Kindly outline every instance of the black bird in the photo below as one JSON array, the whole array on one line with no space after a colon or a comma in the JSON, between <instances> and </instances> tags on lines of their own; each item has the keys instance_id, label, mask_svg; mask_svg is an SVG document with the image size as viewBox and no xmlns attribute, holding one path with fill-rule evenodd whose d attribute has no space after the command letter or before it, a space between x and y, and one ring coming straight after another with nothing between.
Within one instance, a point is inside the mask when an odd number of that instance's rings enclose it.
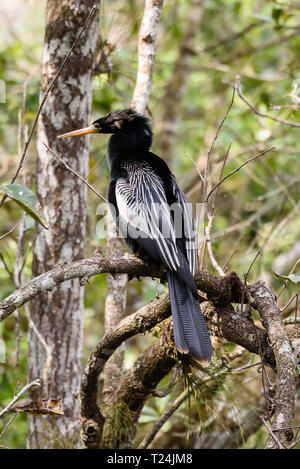
<instances>
[{"instance_id":1,"label":"black bird","mask_svg":"<svg viewBox=\"0 0 300 469\"><path fill-rule=\"evenodd\" d=\"M166 266L173 320L175 342L178 350L184 354L190 353L194 359L204 366L209 364L212 354L211 342L199 304L194 276L197 257L196 252L193 215L186 198L164 160L150 151L152 140L152 132L147 118L131 109L127 109L119 112L113 112L93 122L91 126L61 135L60 138L92 133L111 134L108 145L108 162L110 170L110 179L108 199L113 209L115 220L121 235L135 255L143 250L149 257Z\"/></svg>"}]
</instances>

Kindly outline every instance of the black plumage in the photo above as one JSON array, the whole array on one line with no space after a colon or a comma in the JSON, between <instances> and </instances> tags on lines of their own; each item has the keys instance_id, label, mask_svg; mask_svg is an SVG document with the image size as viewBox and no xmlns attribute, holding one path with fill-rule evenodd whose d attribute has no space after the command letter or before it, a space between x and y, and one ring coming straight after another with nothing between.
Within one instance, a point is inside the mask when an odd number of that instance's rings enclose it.
<instances>
[{"instance_id":1,"label":"black plumage","mask_svg":"<svg viewBox=\"0 0 300 469\"><path fill-rule=\"evenodd\" d=\"M203 365L209 364L212 354L211 343L198 300L197 289L193 276L196 268L197 254L195 243L194 223L191 207L164 160L150 151L152 140L152 132L147 118L130 109L115 112L97 120L88 128L66 134L64 136L80 135L84 133L106 133L111 134L108 145L108 162L110 170L110 178L108 199L113 209L115 220L121 235L126 241L132 252L137 253L142 249L149 257L166 266L174 328L175 343L181 353L190 353L192 357Z\"/></svg>"}]
</instances>

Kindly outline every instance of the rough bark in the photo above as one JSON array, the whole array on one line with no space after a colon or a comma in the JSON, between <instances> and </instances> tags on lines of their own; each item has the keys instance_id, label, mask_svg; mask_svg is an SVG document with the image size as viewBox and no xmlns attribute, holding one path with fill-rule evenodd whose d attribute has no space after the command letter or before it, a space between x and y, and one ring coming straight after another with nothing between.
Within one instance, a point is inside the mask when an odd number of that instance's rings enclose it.
<instances>
[{"instance_id":1,"label":"rough bark","mask_svg":"<svg viewBox=\"0 0 300 469\"><path fill-rule=\"evenodd\" d=\"M156 317L156 305L152 305L152 316L149 320L149 305L125 320L112 332L102 338L90 358L83 376L81 391L81 433L84 444L88 448L123 448L132 446L140 413L150 393L176 363L177 354L173 340L166 340L166 336L170 338L170 322L166 323L162 329L160 338L153 346L148 348L145 353L141 355L133 367L127 371L117 385L115 390L100 411L97 405L97 399L96 384L107 360L121 343L144 329L154 326L157 321ZM171 314L166 294L163 300L164 308L160 314L161 320L165 314Z\"/></svg>"},{"instance_id":2,"label":"rough bark","mask_svg":"<svg viewBox=\"0 0 300 469\"><path fill-rule=\"evenodd\" d=\"M57 135L74 128L85 126L90 120L92 83L91 71L98 34L98 11L95 12L85 33L81 38L46 102L41 113L38 130L38 156L36 176L36 189L46 217L49 231L38 229L34 245L33 278L61 263L83 257L85 232L86 187L62 166L51 158L42 143L48 144L65 158L68 163L86 179L88 171L88 157L89 139L85 137L64 141L56 139ZM78 429L76 425L79 410L77 396L79 389L81 365L83 313L83 289L79 287L79 281L76 279L59 285L53 293L44 293L32 301L31 316L37 330L52 351L52 367L48 370L47 379L39 393L35 393L32 397L47 396L62 398L65 416L54 421L46 421L42 417L30 416L28 443L30 448L54 447L68 442L76 445L78 441ZM99 2L92 0L81 1L77 0L48 0L46 10L46 25L41 84L41 99L74 41L78 33L94 4ZM43 376L46 356L45 350L35 331L30 327L28 339L29 347L28 373L30 380Z\"/></svg>"},{"instance_id":3,"label":"rough bark","mask_svg":"<svg viewBox=\"0 0 300 469\"><path fill-rule=\"evenodd\" d=\"M127 285L128 275L119 273L113 275L109 273L106 276L106 289L105 312L105 331L106 333L114 329L124 316L126 308ZM101 397L104 401L106 396L113 392L122 375L124 352L124 348L121 346L115 353L108 362L103 377L103 391ZM124 255L125 251L124 241L114 235L115 231L115 225L110 212L107 217L107 232L106 249L107 253L111 253L115 259L119 259Z\"/></svg>"},{"instance_id":4,"label":"rough bark","mask_svg":"<svg viewBox=\"0 0 300 469\"><path fill-rule=\"evenodd\" d=\"M95 348L89 359L82 378L80 398L81 406L81 433L82 439L86 447L91 448L98 448L101 443L102 438L103 426L106 421L98 407L97 399L98 395L97 388L98 379L111 356L115 354L116 350L128 339L138 333L146 331L170 315L170 307L167 293L159 300L155 300L136 313L123 319L114 330L107 332ZM114 384L113 389L115 394L121 380ZM109 409L109 401L107 405Z\"/></svg>"},{"instance_id":5,"label":"rough bark","mask_svg":"<svg viewBox=\"0 0 300 469\"><path fill-rule=\"evenodd\" d=\"M164 267L153 262L146 262L131 254L126 254L120 258L105 256L98 251L94 257L71 262L58 265L47 272L36 277L0 302L0 323L16 310L37 296L47 291L53 291L59 285L64 282L75 279L80 279L80 284L83 285L94 275L106 273L117 274L117 273L128 274L129 278L138 277L146 277L159 278L166 281L166 271ZM201 272L194 276L199 289L207 294L208 298L217 305L226 305L232 302L240 302L243 294L243 285L237 274L233 272L222 278L215 277L207 272Z\"/></svg>"},{"instance_id":6,"label":"rough bark","mask_svg":"<svg viewBox=\"0 0 300 469\"><path fill-rule=\"evenodd\" d=\"M133 369L129 370L124 377L111 394L105 406L100 411L97 404L97 383L107 361L124 341L139 333L144 333L152 328L158 323L169 317L171 313L170 308L169 295L166 293L160 298L153 301L137 312L127 317L112 331L106 334L101 340L91 355L83 376L81 390L81 419L82 439L88 448L128 446L132 445L140 412L150 391L145 380L154 373L155 367L161 367L154 376L162 378L161 371L169 372L164 369L166 363L174 365L179 358L172 337L172 329L169 322L160 328L165 342L163 348L159 347L153 355L151 346L144 355L148 359L144 362L143 383L136 387L134 375L140 368L140 358ZM215 308L212 303L206 302L201 306L209 328L218 336L239 344L250 351L261 355L264 362L274 368L275 360L272 348L269 346L266 332L262 329L254 326L253 322L244 315L237 314L230 305L219 306ZM114 418L118 418L119 428L127 428L127 434L121 433L116 434L112 432ZM222 303L214 291L213 295L218 303ZM159 355L163 361L156 362ZM168 349L168 356L164 355ZM220 315L221 321L217 320Z\"/></svg>"},{"instance_id":7,"label":"rough bark","mask_svg":"<svg viewBox=\"0 0 300 469\"><path fill-rule=\"evenodd\" d=\"M252 320L248 318L246 314L240 314L236 312L230 303L238 303L243 299L242 283L235 273L231 273L221 278L215 277L206 272L200 272L195 277L198 288L205 293L210 302L202 302L203 311L210 328L214 333L240 345L252 352L257 353L261 351L265 363L275 368L275 360L273 350L269 345L266 332L262 329L254 326ZM58 266L47 273L41 275L33 280L23 287L17 290L11 295L0 303L0 322L9 316L16 308L20 307L33 298L46 290L53 290L61 283L76 278L80 279L81 285L94 275L109 272L113 274L119 272L128 274L130 278L145 276L165 279L165 272L163 268L155 264L147 263L132 255L127 255L119 259L99 255L94 258L86 259ZM130 322L133 335L149 328L143 321L148 317L151 327L157 323L170 315L168 293L142 308L144 320L138 315L138 325L142 330L137 330ZM113 334L122 327L125 321L133 316L125 319L109 334Z\"/></svg>"},{"instance_id":8,"label":"rough bark","mask_svg":"<svg viewBox=\"0 0 300 469\"><path fill-rule=\"evenodd\" d=\"M138 55L139 59L138 64L138 68L136 84L131 105L134 108L140 113L143 114L147 106L150 95L155 56L155 47L159 20L161 15L163 0L146 0L143 18L139 33L138 46Z\"/></svg>"},{"instance_id":9,"label":"rough bark","mask_svg":"<svg viewBox=\"0 0 300 469\"><path fill-rule=\"evenodd\" d=\"M239 314L233 307L231 304L214 307L210 302L202 305L203 312L210 330L216 335L224 338L243 347L249 351L260 355L264 363L270 367L275 368L275 360L273 351L269 344L268 336L265 330L254 325L253 321L244 315Z\"/></svg>"},{"instance_id":10,"label":"rough bark","mask_svg":"<svg viewBox=\"0 0 300 469\"><path fill-rule=\"evenodd\" d=\"M113 412L117 411L117 416L130 417L132 433L126 444L131 445L136 426L140 408L135 419L131 419L131 411L126 413L126 405L119 400L119 406L116 402L121 395L119 387L119 383L124 381L123 377L116 384L108 402L104 408L105 418L101 412L98 405L97 383L109 358L128 339L139 333L144 333L171 315L169 297L166 292L160 299L154 300L139 311L125 318L112 330L106 333L97 346L90 358L83 375L81 390L81 428L82 438L86 446L90 448L98 447L101 442L104 426L106 434L104 443L109 436L107 430L113 419ZM260 354L264 363L276 370L276 365L274 353L265 330L256 326L246 313L242 314L234 310L231 303L238 303L244 299L243 284L234 272L222 278L217 278L205 272L200 272L195 278L198 286L206 295L210 301L202 302L202 309L209 328L214 334L235 343L256 354ZM98 252L94 258L81 260L58 266L47 273L41 275L22 287L0 303L1 321L10 315L16 308L21 306L35 296L46 290L55 289L59 284L78 277L82 285L93 275L107 272L114 273L118 272L126 273L131 277L138 276L153 276L165 279L165 270L160 266L145 262L132 255L127 255L119 259L107 257ZM254 289L260 286L248 286L252 296L253 307L260 308L256 301ZM139 400L141 389L136 395L131 394L131 400ZM149 393L148 387L143 393L143 403ZM177 360L175 347L170 358ZM152 360L147 360L148 365L152 370ZM105 419L107 415L110 423L106 426ZM120 441L125 442L123 434ZM149 356L156 357L149 351ZM164 359L157 366L165 363ZM124 386L122 392L126 393ZM170 345L173 341L167 341Z\"/></svg>"},{"instance_id":11,"label":"rough bark","mask_svg":"<svg viewBox=\"0 0 300 469\"><path fill-rule=\"evenodd\" d=\"M117 448L131 448L133 445L139 419L143 407L150 394L156 387L163 377L167 375L177 362L177 355L174 342L166 340L166 334L171 325L167 323L162 331L163 333L159 340L151 347L150 347L141 355L132 368L127 371L120 383L116 391L112 396L105 413L105 422L103 427L102 442L102 447L114 449Z\"/></svg>"},{"instance_id":12,"label":"rough bark","mask_svg":"<svg viewBox=\"0 0 300 469\"><path fill-rule=\"evenodd\" d=\"M266 449L278 449L280 444L282 448L287 448L289 443L293 438L293 433L290 428L292 426L295 410L297 375L296 367L288 334L283 324L277 304L275 296L270 288L262 281L255 284L250 290L254 305L259 312L261 316L264 326L268 333L270 344L274 351L276 362L277 377L274 387L274 396L271 411L273 415L272 430L273 435L270 434L266 444Z\"/></svg>"}]
</instances>

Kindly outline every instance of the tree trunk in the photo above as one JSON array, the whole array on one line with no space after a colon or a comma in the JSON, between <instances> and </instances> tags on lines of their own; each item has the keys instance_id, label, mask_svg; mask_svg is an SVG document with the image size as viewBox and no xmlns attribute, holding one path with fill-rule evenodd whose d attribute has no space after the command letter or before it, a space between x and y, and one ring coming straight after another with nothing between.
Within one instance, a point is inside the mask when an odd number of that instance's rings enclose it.
<instances>
[{"instance_id":1,"label":"tree trunk","mask_svg":"<svg viewBox=\"0 0 300 469\"><path fill-rule=\"evenodd\" d=\"M163 4L163 0L145 0L145 5L143 17L139 33L138 46L138 69L136 83L131 103L131 107L141 114L145 113L151 90L155 56L156 51L155 49L159 22ZM120 321L124 316L126 311L127 275L122 274L112 275L107 273L106 280L105 326L105 332L112 330ZM123 372L124 347L122 345L109 360L105 368L103 394L104 399L111 396L111 394L117 387ZM121 239L115 236L116 228L110 213L107 218L107 230L106 251L116 257L121 257L126 252L124 243Z\"/></svg>"},{"instance_id":2,"label":"tree trunk","mask_svg":"<svg viewBox=\"0 0 300 469\"><path fill-rule=\"evenodd\" d=\"M89 137L83 136L75 139L57 140L57 135L73 129L85 126L90 122L92 90L92 67L98 35L98 10L96 10L58 79L42 110L38 130L38 155L36 177L36 190L43 207L49 231L38 228L34 245L33 268L33 278L57 264L83 257L84 251L86 208L86 186L76 177L53 159L41 142L46 143L61 155L69 165L86 178L88 173ZM72 280L57 287L55 291L43 294L32 301L31 316L35 327L30 327L28 340L29 346L28 379L43 378L42 392L31 397L35 398L44 397L61 398L65 416L56 418L30 416L28 442L29 448L77 447L79 442L78 421L78 399L81 371L83 316L83 291L78 280ZM58 71L63 60L69 51L94 4L99 2L92 0L48 0L46 10L46 26L41 85L41 99Z\"/></svg>"},{"instance_id":3,"label":"tree trunk","mask_svg":"<svg viewBox=\"0 0 300 469\"><path fill-rule=\"evenodd\" d=\"M127 288L128 274L106 274L106 289L105 312L105 333L113 330L123 318L126 310ZM123 344L115 352L106 365L103 380L103 394L100 390L100 398L104 400L110 397L112 392L117 388L123 373L123 363L125 348ZM122 257L126 251L124 243L121 238L116 237L116 227L110 211L107 216L107 229L106 252L111 254L116 257Z\"/></svg>"}]
</instances>

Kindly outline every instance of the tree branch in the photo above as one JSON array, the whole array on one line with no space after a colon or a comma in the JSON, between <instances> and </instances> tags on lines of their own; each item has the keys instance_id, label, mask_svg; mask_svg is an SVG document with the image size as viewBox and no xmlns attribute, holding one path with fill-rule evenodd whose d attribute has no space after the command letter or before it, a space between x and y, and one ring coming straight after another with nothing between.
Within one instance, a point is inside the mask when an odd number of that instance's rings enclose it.
<instances>
[{"instance_id":1,"label":"tree branch","mask_svg":"<svg viewBox=\"0 0 300 469\"><path fill-rule=\"evenodd\" d=\"M143 18L139 33L138 46L138 69L135 88L131 105L130 106L143 115L146 109L151 90L155 55L155 46L159 20L160 18L163 0L146 0ZM113 329L124 316L126 309L127 280L127 275L122 274L112 275L108 274L106 278L105 323L105 331ZM105 402L117 385L122 375L124 350L118 349L117 353L108 361L103 377L103 386L100 398ZM122 240L115 235L115 223L110 212L107 218L107 225L106 252L110 252L116 257L122 257L125 252L125 246Z\"/></svg>"},{"instance_id":2,"label":"tree branch","mask_svg":"<svg viewBox=\"0 0 300 469\"><path fill-rule=\"evenodd\" d=\"M144 333L160 322L169 317L171 313L168 292L154 300L137 312L125 318L115 329L104 336L94 350L87 365L83 376L81 388L81 424L83 441L87 447L98 447L102 438L102 432L105 419L100 412L97 403L97 388L99 377L102 372L107 361L117 348L126 340L139 333ZM216 335L236 343L257 354L261 352L264 362L275 368L275 360L272 348L268 345L268 337L264 330L255 326L252 321L243 315L238 315L231 305L214 307L212 303L206 302L202 304L203 313L207 321L208 326ZM117 400L123 404L130 398L132 403L131 410L135 414L131 416L135 423L132 428L135 428L136 421L149 391L139 387L139 394L133 395L132 386L123 385L122 392L118 386L112 398L115 407ZM172 356L175 362L178 356L172 340ZM126 377L121 382L132 383L131 378ZM148 365L152 370L153 361L149 360ZM163 337L169 337L171 333L167 332ZM121 400L122 393L128 397ZM107 407L111 410L111 401ZM126 376L135 371L130 370ZM155 383L151 389L155 388Z\"/></svg>"},{"instance_id":3,"label":"tree branch","mask_svg":"<svg viewBox=\"0 0 300 469\"><path fill-rule=\"evenodd\" d=\"M274 369L275 367L275 360L274 353L269 344L268 336L265 330L254 325L251 319L244 314L240 314L230 305L215 306L211 303L206 302L201 304L201 308L205 317L207 325L211 332L217 336L222 337L229 341L239 345L251 352L259 355L261 354L262 361Z\"/></svg>"},{"instance_id":4,"label":"tree branch","mask_svg":"<svg viewBox=\"0 0 300 469\"><path fill-rule=\"evenodd\" d=\"M143 333L151 328L171 314L168 294L164 294L161 298L154 300L137 312L123 319L113 331L109 331L100 341L94 350L89 359L82 378L80 398L81 404L81 434L84 444L88 447L98 447L100 442L104 420L100 413L97 403L97 394L98 380L108 360L119 346L126 340L138 333Z\"/></svg>"},{"instance_id":5,"label":"tree branch","mask_svg":"<svg viewBox=\"0 0 300 469\"><path fill-rule=\"evenodd\" d=\"M300 123L283 119L258 111L245 97L242 93L239 86L237 88L237 92L241 100L250 108L253 113L261 117L267 118L282 124L290 126L299 128L300 127Z\"/></svg>"},{"instance_id":6,"label":"tree branch","mask_svg":"<svg viewBox=\"0 0 300 469\"><path fill-rule=\"evenodd\" d=\"M189 388L186 388L175 400L155 423L153 427L145 437L141 443L138 449L147 449L152 442L155 438L163 426L169 419L177 410L181 405L188 397L191 391Z\"/></svg>"},{"instance_id":7,"label":"tree branch","mask_svg":"<svg viewBox=\"0 0 300 469\"><path fill-rule=\"evenodd\" d=\"M138 64L138 68L136 84L131 105L138 112L144 114L149 99L152 83L152 78L155 56L155 46L159 21L162 9L163 0L146 0L144 14L139 34L138 45L138 55L139 59Z\"/></svg>"},{"instance_id":8,"label":"tree branch","mask_svg":"<svg viewBox=\"0 0 300 469\"><path fill-rule=\"evenodd\" d=\"M51 291L58 285L63 282L76 278L80 278L80 284L84 285L90 277L98 274L107 273L115 274L120 273L128 274L130 278L137 277L155 277L164 280L166 276L164 267L151 262L145 262L133 255L127 254L121 257L110 257L104 256L98 251L94 257L68 263L61 264L53 269L34 278L25 285L0 302L0 322L9 316L15 309L19 308L36 296L45 291ZM206 272L200 272L195 278L199 289L205 291L210 299L217 304L227 304L234 300L238 301L242 296L242 286L241 282L236 274L232 273L220 279L214 277Z\"/></svg>"},{"instance_id":9,"label":"tree branch","mask_svg":"<svg viewBox=\"0 0 300 469\"><path fill-rule=\"evenodd\" d=\"M106 421L103 430L103 446L110 448L129 448L133 446L139 418L144 405L150 393L156 387L163 377L167 375L177 362L177 352L174 342L171 338L170 322L167 322L162 328L160 338L140 356L132 368L127 371L115 392L112 396L108 409L106 409ZM117 423L122 431L122 433L115 431Z\"/></svg>"},{"instance_id":10,"label":"tree branch","mask_svg":"<svg viewBox=\"0 0 300 469\"><path fill-rule=\"evenodd\" d=\"M30 383L26 384L20 391L12 400L0 413L0 418L12 408L14 404L18 401L20 397L30 389L34 387L37 388L41 386L41 381L40 379L36 379Z\"/></svg>"},{"instance_id":11,"label":"tree branch","mask_svg":"<svg viewBox=\"0 0 300 469\"><path fill-rule=\"evenodd\" d=\"M160 277L164 275L164 269L154 264L148 266L142 261L133 255L125 255L121 258L111 257L106 257L98 253L95 257L72 262L59 265L53 269L32 279L29 283L17 290L4 300L0 302L0 322L10 315L16 309L20 307L41 293L47 291L52 291L55 287L63 282L76 278L81 279L81 285L84 285L91 276L98 274L110 272L111 273L127 273L132 276L151 276Z\"/></svg>"},{"instance_id":12,"label":"tree branch","mask_svg":"<svg viewBox=\"0 0 300 469\"><path fill-rule=\"evenodd\" d=\"M272 431L282 446L287 448L288 444L294 436L289 429L281 429L291 427L295 410L296 382L297 376L295 364L289 339L281 318L279 309L276 303L276 299L270 288L264 282L259 281L249 289L253 302L254 307L259 311L264 325L268 333L270 344L274 351L276 363L277 375L275 386L275 394L273 404L274 416L272 426ZM267 441L266 449L275 449L279 446L276 440L270 435Z\"/></svg>"}]
</instances>

